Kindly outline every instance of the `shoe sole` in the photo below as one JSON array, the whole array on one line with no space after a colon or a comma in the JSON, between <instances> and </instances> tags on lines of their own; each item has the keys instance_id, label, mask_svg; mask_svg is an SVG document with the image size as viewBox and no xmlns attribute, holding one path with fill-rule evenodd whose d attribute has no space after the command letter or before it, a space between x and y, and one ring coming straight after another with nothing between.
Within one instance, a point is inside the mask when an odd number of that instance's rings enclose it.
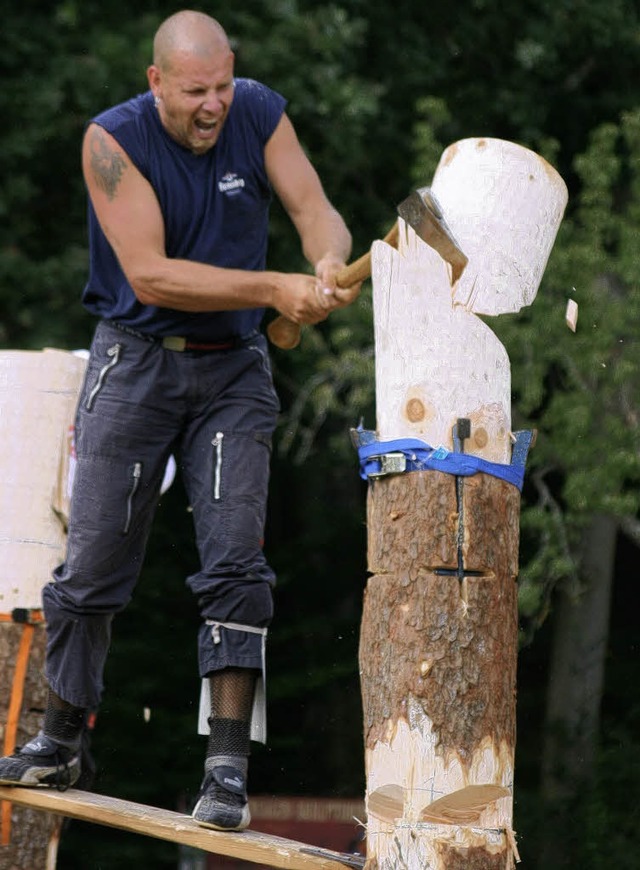
<instances>
[{"instance_id":1,"label":"shoe sole","mask_svg":"<svg viewBox=\"0 0 640 870\"><path fill-rule=\"evenodd\" d=\"M196 813L198 808L197 804L192 814L192 817L200 826L219 831L239 832L245 830L248 826L251 820L251 816L247 805L243 809L242 816L240 822L234 826L226 826L197 818Z\"/></svg>"},{"instance_id":2,"label":"shoe sole","mask_svg":"<svg viewBox=\"0 0 640 870\"><path fill-rule=\"evenodd\" d=\"M58 773L57 768L39 768L35 767L26 771L19 780L0 777L0 785L5 786L31 788L35 787L46 788L58 788L60 783L56 780ZM68 784L65 784L65 789L71 787L78 781L81 772L78 766L73 766L67 769L69 776Z\"/></svg>"}]
</instances>

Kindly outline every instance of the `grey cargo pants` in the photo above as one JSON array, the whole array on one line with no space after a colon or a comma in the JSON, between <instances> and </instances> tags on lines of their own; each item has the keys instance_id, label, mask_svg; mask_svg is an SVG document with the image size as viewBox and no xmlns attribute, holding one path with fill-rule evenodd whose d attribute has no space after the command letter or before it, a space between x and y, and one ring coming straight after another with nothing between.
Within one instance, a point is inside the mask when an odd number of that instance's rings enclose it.
<instances>
[{"instance_id":1,"label":"grey cargo pants","mask_svg":"<svg viewBox=\"0 0 640 870\"><path fill-rule=\"evenodd\" d=\"M276 579L262 552L269 471L270 447L279 407L272 380L265 339L257 334L240 341L232 349L208 352L177 352L101 321L96 330L76 418L76 465L66 557L42 592L47 629L46 677L52 689L63 699L79 707L97 707L103 688L103 669L109 646L113 616L127 605L139 575L167 458L175 453L193 513L201 569L186 580L197 599L203 621L198 640L200 677L228 666L263 668L263 638L255 632L212 630L205 620L265 628L272 618L272 587Z\"/></svg>"}]
</instances>

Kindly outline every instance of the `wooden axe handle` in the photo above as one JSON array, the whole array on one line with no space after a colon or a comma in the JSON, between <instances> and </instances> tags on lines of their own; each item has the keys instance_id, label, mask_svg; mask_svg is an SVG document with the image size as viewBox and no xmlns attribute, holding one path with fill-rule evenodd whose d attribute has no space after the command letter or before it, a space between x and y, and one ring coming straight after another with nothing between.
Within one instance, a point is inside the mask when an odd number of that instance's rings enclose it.
<instances>
[{"instance_id":1,"label":"wooden axe handle","mask_svg":"<svg viewBox=\"0 0 640 870\"><path fill-rule=\"evenodd\" d=\"M336 296L341 302L349 304L355 300L359 294L359 288L354 292L341 292L349 289L370 277L371 273L371 254L368 250L365 254L339 271L336 276L336 283L337 287ZM293 349L299 344L302 326L287 319L282 315L280 315L269 323L266 330L269 338L274 345L282 349ZM398 222L396 221L382 241L397 249L398 239Z\"/></svg>"}]
</instances>

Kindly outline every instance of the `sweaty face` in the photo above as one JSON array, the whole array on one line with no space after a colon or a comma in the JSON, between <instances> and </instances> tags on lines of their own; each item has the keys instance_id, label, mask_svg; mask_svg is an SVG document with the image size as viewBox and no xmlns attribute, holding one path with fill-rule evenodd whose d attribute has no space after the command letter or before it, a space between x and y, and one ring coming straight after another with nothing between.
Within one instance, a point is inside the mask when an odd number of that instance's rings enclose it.
<instances>
[{"instance_id":1,"label":"sweaty face","mask_svg":"<svg viewBox=\"0 0 640 870\"><path fill-rule=\"evenodd\" d=\"M160 71L155 65L149 69L149 81L155 97L159 97L158 110L162 122L169 135L182 145L197 154L204 153L213 147L218 139L233 99L234 89L233 79L234 55L231 51L204 56L182 53L173 55L169 67Z\"/></svg>"}]
</instances>

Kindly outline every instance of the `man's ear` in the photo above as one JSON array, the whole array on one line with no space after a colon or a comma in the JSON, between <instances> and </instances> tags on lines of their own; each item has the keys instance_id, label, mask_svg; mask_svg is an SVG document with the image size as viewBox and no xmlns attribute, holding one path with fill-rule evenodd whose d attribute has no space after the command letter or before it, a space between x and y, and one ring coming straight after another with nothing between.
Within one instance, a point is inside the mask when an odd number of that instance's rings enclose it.
<instances>
[{"instance_id":1,"label":"man's ear","mask_svg":"<svg viewBox=\"0 0 640 870\"><path fill-rule=\"evenodd\" d=\"M154 96L160 96L159 92L161 75L157 66L152 65L147 68L147 77L150 88Z\"/></svg>"}]
</instances>

